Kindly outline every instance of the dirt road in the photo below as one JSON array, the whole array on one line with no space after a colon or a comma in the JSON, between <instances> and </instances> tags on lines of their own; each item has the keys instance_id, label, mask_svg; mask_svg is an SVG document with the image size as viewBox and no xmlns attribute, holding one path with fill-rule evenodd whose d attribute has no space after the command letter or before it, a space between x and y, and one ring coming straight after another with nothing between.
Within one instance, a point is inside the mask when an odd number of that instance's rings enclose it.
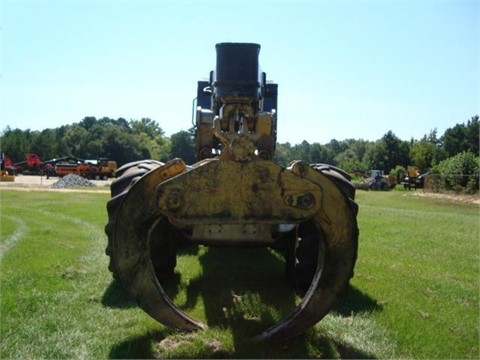
<instances>
[{"instance_id":1,"label":"dirt road","mask_svg":"<svg viewBox=\"0 0 480 360\"><path fill-rule=\"evenodd\" d=\"M48 179L44 176L33 176L17 175L14 182L0 182L0 189L5 188L12 188L35 189L49 189L49 186L59 181L59 177L51 177ZM112 179L107 180L89 180L93 183L98 187L106 190L104 191L109 191L109 189ZM59 190L64 190L63 188Z\"/></svg>"}]
</instances>

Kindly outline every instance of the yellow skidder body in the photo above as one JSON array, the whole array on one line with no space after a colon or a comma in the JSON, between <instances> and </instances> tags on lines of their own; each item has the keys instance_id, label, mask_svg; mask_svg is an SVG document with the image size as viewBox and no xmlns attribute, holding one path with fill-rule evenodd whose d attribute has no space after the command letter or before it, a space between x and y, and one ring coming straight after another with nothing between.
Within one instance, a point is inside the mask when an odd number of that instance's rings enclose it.
<instances>
[{"instance_id":1,"label":"yellow skidder body","mask_svg":"<svg viewBox=\"0 0 480 360\"><path fill-rule=\"evenodd\" d=\"M287 169L272 161L276 140L276 117L277 85L266 81L266 74L259 71L258 60L259 44L223 43L217 45L217 68L211 75L210 82L199 82L197 99L196 124L197 163L189 167L179 158L165 163L149 160L128 164L117 170L117 179L111 184L112 198L107 205L109 221L105 229L109 239L107 253L110 257L110 269L148 314L168 327L188 331L206 327L186 314L174 305L162 289L161 281L172 275L176 264L176 248L181 243L223 246L261 246L281 249L285 259L285 272L291 282L308 290L301 303L287 319L258 335L258 339L287 339L300 334L323 318L330 310L352 276L357 254L358 231L356 218L358 206L353 202L355 190L348 177L342 170L325 164L308 164L302 161L294 161Z\"/></svg>"}]
</instances>

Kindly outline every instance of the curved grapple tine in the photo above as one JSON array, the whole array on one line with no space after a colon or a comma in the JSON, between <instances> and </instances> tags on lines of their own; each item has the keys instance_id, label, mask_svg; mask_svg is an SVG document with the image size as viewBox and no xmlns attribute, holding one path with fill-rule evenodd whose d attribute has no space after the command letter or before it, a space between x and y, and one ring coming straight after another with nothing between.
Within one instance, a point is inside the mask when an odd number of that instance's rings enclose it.
<instances>
[{"instance_id":1,"label":"curved grapple tine","mask_svg":"<svg viewBox=\"0 0 480 360\"><path fill-rule=\"evenodd\" d=\"M190 331L205 327L203 324L185 314L173 304L164 291L157 278L150 256L150 243L149 234L162 216L156 204L156 186L165 179L164 167L159 167L144 175L129 191L119 208L113 233L113 251L120 280L142 309L153 318L170 328L174 328L186 331Z\"/></svg>"},{"instance_id":2,"label":"curved grapple tine","mask_svg":"<svg viewBox=\"0 0 480 360\"><path fill-rule=\"evenodd\" d=\"M350 199L342 193L336 185L321 173L310 168L306 174L304 167L301 175L321 186L323 191L322 208L321 212L316 215L313 220L322 235L319 250L319 259L315 276L304 298L291 315L280 323L268 329L256 337L257 340L285 340L299 335L322 319L332 308L341 292L345 289L353 273L353 269L356 261L358 244L358 230L355 209L352 205Z\"/></svg>"}]
</instances>

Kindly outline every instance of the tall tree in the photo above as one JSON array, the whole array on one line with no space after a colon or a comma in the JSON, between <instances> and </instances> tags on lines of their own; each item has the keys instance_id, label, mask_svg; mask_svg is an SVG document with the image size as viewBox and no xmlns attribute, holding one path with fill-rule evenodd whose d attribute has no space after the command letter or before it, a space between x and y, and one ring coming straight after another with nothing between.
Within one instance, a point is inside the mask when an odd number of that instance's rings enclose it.
<instances>
[{"instance_id":1,"label":"tall tree","mask_svg":"<svg viewBox=\"0 0 480 360\"><path fill-rule=\"evenodd\" d=\"M140 145L136 137L126 131L122 127L115 125L110 125L104 128L103 139L104 139L102 152L99 156L105 157L117 161L118 165L122 165L126 163L143 159L149 158L148 154L143 153Z\"/></svg>"},{"instance_id":2,"label":"tall tree","mask_svg":"<svg viewBox=\"0 0 480 360\"><path fill-rule=\"evenodd\" d=\"M1 134L0 141L0 145L1 151L11 159L14 163L24 161L26 153L30 152L30 142L26 134L26 131L21 131L23 130L17 128L12 130L8 125Z\"/></svg>"},{"instance_id":3,"label":"tall tree","mask_svg":"<svg viewBox=\"0 0 480 360\"><path fill-rule=\"evenodd\" d=\"M140 120L130 120L130 127L132 130L133 136L135 136L141 148L143 158L150 158L163 161L167 161L169 157L170 143L165 136L163 131L157 122L149 118L143 118Z\"/></svg>"},{"instance_id":4,"label":"tall tree","mask_svg":"<svg viewBox=\"0 0 480 360\"><path fill-rule=\"evenodd\" d=\"M32 143L31 148L31 152L38 154L42 160L47 160L56 157L57 151L57 143L56 131L53 129L45 129L37 134L37 135Z\"/></svg>"},{"instance_id":5,"label":"tall tree","mask_svg":"<svg viewBox=\"0 0 480 360\"><path fill-rule=\"evenodd\" d=\"M470 151L475 154L479 155L480 153L480 148L479 150L480 142L480 128L479 115L475 115L468 121L466 126L466 128L467 126L466 133L467 140L470 145L470 147L469 151Z\"/></svg>"},{"instance_id":6,"label":"tall tree","mask_svg":"<svg viewBox=\"0 0 480 360\"><path fill-rule=\"evenodd\" d=\"M144 133L152 139L160 135L164 135L163 131L157 122L149 118L143 118L140 120L130 120L130 126L134 134Z\"/></svg>"},{"instance_id":7,"label":"tall tree","mask_svg":"<svg viewBox=\"0 0 480 360\"><path fill-rule=\"evenodd\" d=\"M79 125L87 130L88 130L92 127L97 124L97 120L95 117L89 116L91 117L85 117L79 124Z\"/></svg>"},{"instance_id":8,"label":"tall tree","mask_svg":"<svg viewBox=\"0 0 480 360\"><path fill-rule=\"evenodd\" d=\"M353 150L349 148L336 156L335 159L336 166L337 166L344 170L348 172L352 172L354 170L359 170L363 168L364 166L363 164L357 155Z\"/></svg>"},{"instance_id":9,"label":"tall tree","mask_svg":"<svg viewBox=\"0 0 480 360\"><path fill-rule=\"evenodd\" d=\"M387 173L398 165L406 166L411 162L409 156L409 146L407 142L403 141L396 137L392 131L388 131L382 138L367 148L365 155L365 164L371 169L377 169L382 170Z\"/></svg>"},{"instance_id":10,"label":"tall tree","mask_svg":"<svg viewBox=\"0 0 480 360\"><path fill-rule=\"evenodd\" d=\"M308 163L312 162L311 155L311 148L310 144L306 141L305 140L300 144L294 145L290 150L290 160L289 162L293 160L302 160Z\"/></svg>"},{"instance_id":11,"label":"tall tree","mask_svg":"<svg viewBox=\"0 0 480 360\"><path fill-rule=\"evenodd\" d=\"M311 159L313 163L321 163L333 165L338 165L335 161L335 156L336 154L334 148L333 148L327 144L328 145L322 145L317 143L313 143L312 146L311 155Z\"/></svg>"},{"instance_id":12,"label":"tall tree","mask_svg":"<svg viewBox=\"0 0 480 360\"><path fill-rule=\"evenodd\" d=\"M62 139L65 145L64 152L60 154L57 154L57 157L63 157L67 156L78 157L85 156L81 154L84 152L85 143L88 142L88 131L83 127L78 124L74 124L65 129L64 135Z\"/></svg>"},{"instance_id":13,"label":"tall tree","mask_svg":"<svg viewBox=\"0 0 480 360\"><path fill-rule=\"evenodd\" d=\"M181 131L176 133L171 136L171 146L170 153L172 158L178 157L183 159L186 164L193 164L196 162L195 147L194 139L191 132L185 131Z\"/></svg>"},{"instance_id":14,"label":"tall tree","mask_svg":"<svg viewBox=\"0 0 480 360\"><path fill-rule=\"evenodd\" d=\"M422 173L427 171L434 163L434 159L436 151L436 146L430 141L425 138L419 141L415 141L410 148L410 157L412 161L413 165L418 166Z\"/></svg>"},{"instance_id":15,"label":"tall tree","mask_svg":"<svg viewBox=\"0 0 480 360\"><path fill-rule=\"evenodd\" d=\"M285 167L289 164L292 159L291 156L291 144L287 142L288 143L277 143L273 159L275 162Z\"/></svg>"},{"instance_id":16,"label":"tall tree","mask_svg":"<svg viewBox=\"0 0 480 360\"><path fill-rule=\"evenodd\" d=\"M475 154L479 154L479 134L480 130L479 125L479 116L477 115L468 120L466 124L457 124L452 128L447 129L441 139L445 151L446 157L451 157L462 152L471 152Z\"/></svg>"}]
</instances>

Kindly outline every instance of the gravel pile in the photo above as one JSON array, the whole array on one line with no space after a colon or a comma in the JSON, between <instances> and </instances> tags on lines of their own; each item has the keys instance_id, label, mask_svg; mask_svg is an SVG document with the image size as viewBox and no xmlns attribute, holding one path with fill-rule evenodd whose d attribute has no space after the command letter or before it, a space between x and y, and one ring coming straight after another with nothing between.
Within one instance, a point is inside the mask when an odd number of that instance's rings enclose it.
<instances>
[{"instance_id":1,"label":"gravel pile","mask_svg":"<svg viewBox=\"0 0 480 360\"><path fill-rule=\"evenodd\" d=\"M49 188L53 188L60 189L64 188L83 187L95 187L96 185L90 181L80 176L72 174L70 174L61 178L61 179L49 186Z\"/></svg>"}]
</instances>

